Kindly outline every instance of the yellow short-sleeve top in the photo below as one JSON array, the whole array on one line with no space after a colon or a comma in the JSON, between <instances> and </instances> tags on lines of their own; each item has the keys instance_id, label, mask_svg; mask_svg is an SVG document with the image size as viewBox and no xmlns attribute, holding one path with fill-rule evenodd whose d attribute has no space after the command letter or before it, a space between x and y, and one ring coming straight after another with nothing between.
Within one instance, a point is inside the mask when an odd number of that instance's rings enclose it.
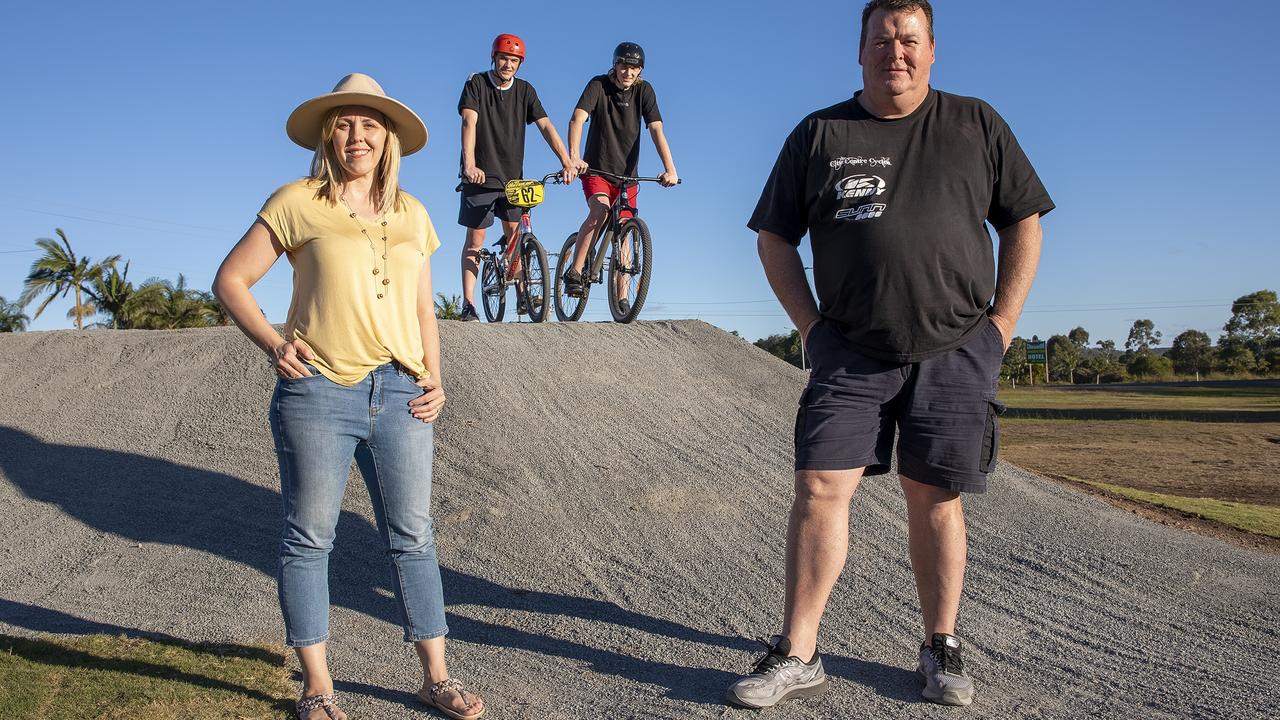
<instances>
[{"instance_id":1,"label":"yellow short-sleeve top","mask_svg":"<svg viewBox=\"0 0 1280 720\"><path fill-rule=\"evenodd\" d=\"M381 222L354 218L343 204L332 205L316 195L317 184L305 179L282 186L267 200L258 216L265 222L285 249L294 272L292 297L285 330L286 340L302 340L315 352L314 364L324 376L347 387L357 384L374 368L394 360L419 377L427 375L417 310L419 280L429 255L441 245L423 204L403 192L404 208L386 215L386 257L384 261Z\"/></svg>"}]
</instances>

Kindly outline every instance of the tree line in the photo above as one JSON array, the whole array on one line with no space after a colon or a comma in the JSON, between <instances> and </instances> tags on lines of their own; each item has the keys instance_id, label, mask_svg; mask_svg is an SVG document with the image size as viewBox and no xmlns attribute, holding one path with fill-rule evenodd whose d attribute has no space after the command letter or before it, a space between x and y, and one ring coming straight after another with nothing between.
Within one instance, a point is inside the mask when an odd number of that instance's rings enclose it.
<instances>
[{"instance_id":1,"label":"tree line","mask_svg":"<svg viewBox=\"0 0 1280 720\"><path fill-rule=\"evenodd\" d=\"M34 241L43 254L33 262L17 301L10 302L0 295L0 333L25 330L29 322L40 316L54 299L71 296L73 303L66 316L74 322L76 328L99 327L118 329L170 329L227 325L229 319L224 309L211 293L188 288L184 275L179 274L176 282L159 278L150 278L136 285L129 277L130 264L119 255L112 255L96 262L74 251L65 232L56 228L57 239L41 238ZM26 310L33 303L37 303L32 315L28 316Z\"/></svg>"},{"instance_id":2,"label":"tree line","mask_svg":"<svg viewBox=\"0 0 1280 720\"><path fill-rule=\"evenodd\" d=\"M130 264L119 255L113 255L96 262L74 251L65 232L56 227L57 239L41 238L34 242L43 254L32 265L16 303L0 295L0 332L24 331L57 298L72 297L73 303L66 316L77 328L146 329L173 329L229 325L230 318L211 292L188 288L184 275L179 274L176 282L153 277L136 286L128 277ZM462 302L460 296L447 297L438 292L435 304L437 315L445 319L458 319ZM26 314L31 303L37 303L32 315Z\"/></svg>"},{"instance_id":3,"label":"tree line","mask_svg":"<svg viewBox=\"0 0 1280 720\"><path fill-rule=\"evenodd\" d=\"M1238 298L1231 304L1231 313L1215 346L1207 334L1198 330L1187 330L1174 337L1168 349L1158 349L1164 336L1150 319L1139 319L1132 324L1122 350L1111 340L1098 340L1091 345L1089 332L1082 327L1047 338L1049 380L1061 383L1103 383L1214 375L1237 376L1280 375L1280 302L1275 291L1261 290ZM1027 361L1027 343L1041 341L1037 338L1015 337L1003 360L1001 380L1005 382L1025 382L1031 377L1032 367ZM799 333L794 330L787 334L777 334L758 340L753 344L800 368L802 351ZM1036 380L1044 378L1043 369L1036 368Z\"/></svg>"}]
</instances>

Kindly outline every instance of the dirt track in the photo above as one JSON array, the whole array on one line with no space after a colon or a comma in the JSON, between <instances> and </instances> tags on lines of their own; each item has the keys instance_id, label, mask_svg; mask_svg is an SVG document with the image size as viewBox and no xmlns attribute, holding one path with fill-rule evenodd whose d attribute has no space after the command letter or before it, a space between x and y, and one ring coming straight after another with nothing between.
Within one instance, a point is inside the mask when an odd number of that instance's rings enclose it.
<instances>
[{"instance_id":1,"label":"dirt track","mask_svg":"<svg viewBox=\"0 0 1280 720\"><path fill-rule=\"evenodd\" d=\"M731 336L699 322L655 322L626 327L611 325L442 325L449 404L438 428L434 510L448 605L453 670L486 696L493 718L757 717L721 705L721 691L757 652L747 637L775 631L781 608L782 536L790 490L790 426L803 373ZM53 332L0 337L0 632L80 632L112 628L212 641L279 641L281 630L273 578L279 505L275 465L264 417L273 379L259 353L233 329L167 332ZM892 478L869 479L856 497L849 566L833 597L820 645L835 681L827 695L760 715L779 718L918 717L1257 717L1270 712L1274 690L1267 658L1280 643L1280 558L1157 525L1005 464L988 496L968 498L972 557L959 632L971 640L966 662L979 684L978 702L965 712L920 703L910 670L919 632L900 495ZM425 717L407 694L419 682L410 651L402 645L366 492L352 481L333 559L333 668L353 718Z\"/></svg>"}]
</instances>

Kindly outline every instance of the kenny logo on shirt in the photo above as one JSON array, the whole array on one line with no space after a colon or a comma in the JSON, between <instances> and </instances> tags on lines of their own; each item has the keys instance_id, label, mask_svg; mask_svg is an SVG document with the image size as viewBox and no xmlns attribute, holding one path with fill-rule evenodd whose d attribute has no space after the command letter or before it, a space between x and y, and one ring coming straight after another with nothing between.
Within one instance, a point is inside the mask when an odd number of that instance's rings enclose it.
<instances>
[{"instance_id":1,"label":"kenny logo on shirt","mask_svg":"<svg viewBox=\"0 0 1280 720\"><path fill-rule=\"evenodd\" d=\"M886 183L880 176L860 174L844 178L836 184L836 200L857 199L883 194L886 189Z\"/></svg>"},{"instance_id":2,"label":"kenny logo on shirt","mask_svg":"<svg viewBox=\"0 0 1280 720\"><path fill-rule=\"evenodd\" d=\"M881 195L887 190L887 184L883 178L875 175L859 174L844 178L835 184L836 200L860 200ZM861 221L880 217L887 208L887 204L874 202L860 205L856 207L840 209L835 214L834 219L841 220Z\"/></svg>"}]
</instances>

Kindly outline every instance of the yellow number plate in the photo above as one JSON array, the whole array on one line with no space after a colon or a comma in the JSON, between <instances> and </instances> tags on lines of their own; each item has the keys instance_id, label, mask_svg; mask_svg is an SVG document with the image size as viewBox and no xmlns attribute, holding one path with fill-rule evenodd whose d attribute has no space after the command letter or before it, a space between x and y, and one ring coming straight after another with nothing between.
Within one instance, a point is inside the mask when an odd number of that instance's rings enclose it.
<instances>
[{"instance_id":1,"label":"yellow number plate","mask_svg":"<svg viewBox=\"0 0 1280 720\"><path fill-rule=\"evenodd\" d=\"M544 186L542 182L534 180L511 180L506 183L505 187L506 197L511 204L520 207L534 207L542 203L544 199Z\"/></svg>"}]
</instances>

